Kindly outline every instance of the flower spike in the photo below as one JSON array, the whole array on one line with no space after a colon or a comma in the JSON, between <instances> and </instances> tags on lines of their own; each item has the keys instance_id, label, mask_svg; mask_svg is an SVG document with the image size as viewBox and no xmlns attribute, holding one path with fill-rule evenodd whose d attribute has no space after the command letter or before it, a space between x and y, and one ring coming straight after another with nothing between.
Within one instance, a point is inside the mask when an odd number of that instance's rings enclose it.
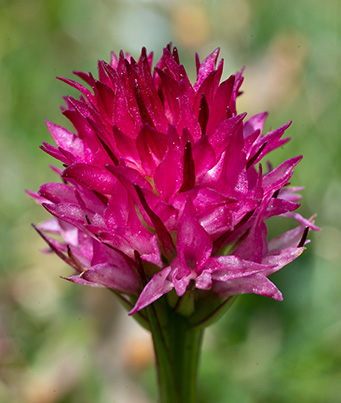
<instances>
[{"instance_id":1,"label":"flower spike","mask_svg":"<svg viewBox=\"0 0 341 403\"><path fill-rule=\"evenodd\" d=\"M301 188L289 186L292 174L301 157L290 158L275 168L268 162L268 171L263 173L261 159L290 140L284 134L291 122L267 133L262 132L268 113L262 112L245 120L246 113L237 114L237 98L241 93L244 68L221 82L223 60L218 61L219 48L202 60L196 55L197 80L191 83L177 51L170 42L165 48L159 61L152 67L153 55L144 48L136 59L121 51L118 57L112 53L110 62L98 61L98 79L90 73L75 72L91 89L69 79L60 79L80 92L80 98L67 97L63 114L74 125L74 132L52 123L46 122L56 146L43 143L42 149L60 162L64 169L54 168L63 183L44 184L38 192L27 192L52 215L53 219L35 227L50 249L76 271L68 280L79 284L108 288L114 291L136 317L145 319L153 327L154 304L159 299L171 310L188 317L189 323L204 325L205 320L209 321L237 294L254 293L281 300L283 295L267 277L295 259L305 250L309 230L320 229L296 212ZM298 222L298 226L272 239L267 240L267 220L275 216Z\"/></svg>"}]
</instances>

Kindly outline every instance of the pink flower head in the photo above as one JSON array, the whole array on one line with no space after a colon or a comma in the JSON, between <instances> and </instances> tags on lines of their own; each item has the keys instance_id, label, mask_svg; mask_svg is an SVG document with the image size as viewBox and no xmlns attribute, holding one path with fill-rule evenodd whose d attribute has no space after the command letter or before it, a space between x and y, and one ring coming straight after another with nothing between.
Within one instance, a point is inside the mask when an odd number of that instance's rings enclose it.
<instances>
[{"instance_id":1,"label":"pink flower head","mask_svg":"<svg viewBox=\"0 0 341 403\"><path fill-rule=\"evenodd\" d=\"M114 53L109 64L103 61L98 62L99 79L90 74L75 72L91 89L69 79L61 79L81 92L80 99L66 97L67 107L62 111L75 128L75 133L53 123L46 122L57 147L44 143L43 150L63 163L64 170L55 169L63 183L49 183L42 186L38 193L28 192L55 218L38 226L37 230L56 254L73 267L76 273L67 279L76 283L111 289L123 298L129 298L132 315L169 292L179 300L189 294L194 295L194 310L200 299L209 297L222 302L237 294L254 293L282 300L282 294L267 277L299 256L303 251L309 229L318 229L312 222L293 212L299 207L297 191L302 188L287 187L293 170L302 157L295 157L265 171L260 162L265 155L289 141L282 136L291 122L265 134L261 133L267 114L261 113L247 119L245 114L237 114L236 101L243 81L242 70L220 83L224 61L217 62L219 50L215 50L202 63L197 56L197 78L193 86L178 58L177 49L168 45L152 70L152 56L143 48L138 62L121 52L118 59ZM299 222L297 227L271 240L267 239L266 220L274 216L290 217Z\"/></svg>"}]
</instances>

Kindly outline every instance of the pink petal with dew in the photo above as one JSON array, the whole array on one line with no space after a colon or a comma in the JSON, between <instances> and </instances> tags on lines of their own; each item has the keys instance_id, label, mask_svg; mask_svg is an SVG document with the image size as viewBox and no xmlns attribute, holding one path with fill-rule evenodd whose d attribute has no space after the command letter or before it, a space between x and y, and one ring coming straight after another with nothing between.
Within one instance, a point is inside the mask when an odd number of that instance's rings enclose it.
<instances>
[{"instance_id":1,"label":"pink petal with dew","mask_svg":"<svg viewBox=\"0 0 341 403\"><path fill-rule=\"evenodd\" d=\"M295 202L299 200L301 200L302 196L296 192L299 192L305 189L304 188L303 186L299 187L298 186L296 187L290 187L284 188L279 191L278 196L279 199L283 199L288 201Z\"/></svg>"},{"instance_id":2,"label":"pink petal with dew","mask_svg":"<svg viewBox=\"0 0 341 403\"><path fill-rule=\"evenodd\" d=\"M280 235L272 239L268 242L268 252L269 254L273 252L280 251L287 248L298 245L302 237L305 230L305 226L301 225Z\"/></svg>"},{"instance_id":3,"label":"pink petal with dew","mask_svg":"<svg viewBox=\"0 0 341 403\"><path fill-rule=\"evenodd\" d=\"M180 78L179 65L177 61L173 56L171 52L171 49L167 47L163 49L163 53L161 57L157 63L156 64L155 69L159 69L159 70L167 72L167 76L168 75L173 79L179 82Z\"/></svg>"},{"instance_id":4,"label":"pink petal with dew","mask_svg":"<svg viewBox=\"0 0 341 403\"><path fill-rule=\"evenodd\" d=\"M134 272L128 264L122 265L123 260L116 265L105 263L95 265L83 272L82 276L73 276L65 279L78 283L98 287L106 287L131 295L138 295L140 288L140 284L139 280Z\"/></svg>"},{"instance_id":5,"label":"pink petal with dew","mask_svg":"<svg viewBox=\"0 0 341 403\"><path fill-rule=\"evenodd\" d=\"M232 91L234 84L235 76L230 76L229 78L220 84L216 92L215 97L213 101L212 106L209 112L209 116L206 129L206 132L210 135L213 133L219 123L227 119L227 112L230 102Z\"/></svg>"},{"instance_id":6,"label":"pink petal with dew","mask_svg":"<svg viewBox=\"0 0 341 403\"><path fill-rule=\"evenodd\" d=\"M199 182L202 177L215 165L216 159L215 153L209 142L208 136L204 134L193 146L193 158L195 169L196 182Z\"/></svg>"},{"instance_id":7,"label":"pink petal with dew","mask_svg":"<svg viewBox=\"0 0 341 403\"><path fill-rule=\"evenodd\" d=\"M137 232L125 227L120 227L113 229L109 232L101 231L98 234L100 241L124 253L132 259L134 258L134 251L136 251L140 254L142 259L161 267L163 264L161 259L161 255L156 235L152 235L148 230Z\"/></svg>"},{"instance_id":8,"label":"pink petal with dew","mask_svg":"<svg viewBox=\"0 0 341 403\"><path fill-rule=\"evenodd\" d=\"M181 297L186 291L191 279L195 279L197 277L195 272L190 270L186 264L177 257L175 257L171 264L172 270L171 279L172 277L172 283L178 296Z\"/></svg>"},{"instance_id":9,"label":"pink petal with dew","mask_svg":"<svg viewBox=\"0 0 341 403\"><path fill-rule=\"evenodd\" d=\"M43 197L37 192L32 191L28 190L25 190L26 193L32 198L40 205L42 205L44 203L49 202L48 200Z\"/></svg>"},{"instance_id":10,"label":"pink petal with dew","mask_svg":"<svg viewBox=\"0 0 341 403\"><path fill-rule=\"evenodd\" d=\"M116 148L118 157L122 158L132 164L132 166L139 166L140 164L138 151L136 147L136 141L122 132L115 126L113 128L113 134L116 145Z\"/></svg>"},{"instance_id":11,"label":"pink petal with dew","mask_svg":"<svg viewBox=\"0 0 341 403\"><path fill-rule=\"evenodd\" d=\"M40 187L39 191L39 195L53 203L62 203L60 202L68 203L72 203L77 204L78 202L76 195L75 188L65 184L61 183L46 183Z\"/></svg>"},{"instance_id":12,"label":"pink petal with dew","mask_svg":"<svg viewBox=\"0 0 341 403\"><path fill-rule=\"evenodd\" d=\"M213 291L221 298L227 298L232 296L241 294L252 293L270 297L274 299L279 301L283 300L282 294L274 284L264 276L260 274L239 278L237 278L227 282L213 282Z\"/></svg>"},{"instance_id":13,"label":"pink petal with dew","mask_svg":"<svg viewBox=\"0 0 341 403\"><path fill-rule=\"evenodd\" d=\"M142 166L145 172L148 177L152 177L157 167L160 163L164 156L167 148L167 137L164 133L160 133L146 125L144 125L139 133L137 138L136 143Z\"/></svg>"},{"instance_id":14,"label":"pink petal with dew","mask_svg":"<svg viewBox=\"0 0 341 403\"><path fill-rule=\"evenodd\" d=\"M285 213L290 212L297 209L300 205L299 203L295 203L282 199L276 198L272 198L269 203L267 208L264 214L264 219L267 219L273 216L285 214Z\"/></svg>"},{"instance_id":15,"label":"pink petal with dew","mask_svg":"<svg viewBox=\"0 0 341 403\"><path fill-rule=\"evenodd\" d=\"M84 146L82 141L75 134L64 128L49 121L46 121L46 124L57 146L62 148L77 156L78 158L82 158L84 150Z\"/></svg>"},{"instance_id":16,"label":"pink petal with dew","mask_svg":"<svg viewBox=\"0 0 341 403\"><path fill-rule=\"evenodd\" d=\"M208 290L211 289L212 285L212 281L211 272L210 274L207 270L203 270L201 274L195 279L195 284L196 288L204 290Z\"/></svg>"},{"instance_id":17,"label":"pink petal with dew","mask_svg":"<svg viewBox=\"0 0 341 403\"><path fill-rule=\"evenodd\" d=\"M203 82L211 72L215 70L215 68L220 49L218 48L208 56L205 59L200 65L198 72L198 74L197 79L193 87L196 93ZM197 61L198 59L198 54L197 56Z\"/></svg>"},{"instance_id":18,"label":"pink petal with dew","mask_svg":"<svg viewBox=\"0 0 341 403\"><path fill-rule=\"evenodd\" d=\"M233 215L230 209L228 203L220 206L213 206L207 209L197 217L200 224L210 236L213 241L217 239L221 234L231 229L234 222Z\"/></svg>"},{"instance_id":19,"label":"pink petal with dew","mask_svg":"<svg viewBox=\"0 0 341 403\"><path fill-rule=\"evenodd\" d=\"M185 127L187 128L192 136L196 142L200 138L202 133L200 125L196 117L193 112L191 101L187 93L186 94L186 89L182 79L179 84L177 100L178 100L179 110L179 117L177 122L175 126L178 133L182 133Z\"/></svg>"},{"instance_id":20,"label":"pink petal with dew","mask_svg":"<svg viewBox=\"0 0 341 403\"><path fill-rule=\"evenodd\" d=\"M115 112L113 108L115 95L113 90L106 84L100 81L96 81L94 89L95 95L97 100L97 104L98 110L102 117L107 119L111 123Z\"/></svg>"},{"instance_id":21,"label":"pink petal with dew","mask_svg":"<svg viewBox=\"0 0 341 403\"><path fill-rule=\"evenodd\" d=\"M274 269L266 270L266 273L263 273L267 276L274 272L279 270L286 265L290 263L297 258L302 254L305 248L301 247L294 246L283 250L276 254L269 254L262 259L262 264L270 266L274 266Z\"/></svg>"},{"instance_id":22,"label":"pink petal with dew","mask_svg":"<svg viewBox=\"0 0 341 403\"><path fill-rule=\"evenodd\" d=\"M51 218L53 219L50 219L38 224L37 227L39 229L42 231L52 233L58 234L60 233L60 229L59 220L55 218ZM72 228L76 228L74 227L72 226Z\"/></svg>"},{"instance_id":23,"label":"pink petal with dew","mask_svg":"<svg viewBox=\"0 0 341 403\"><path fill-rule=\"evenodd\" d=\"M170 76L170 75L156 67L155 70L160 78L161 82L161 86L159 91L163 94L164 99L164 103L165 115L167 119L170 124L175 124L178 122L180 114L180 109L177 94L179 90L179 83Z\"/></svg>"},{"instance_id":24,"label":"pink petal with dew","mask_svg":"<svg viewBox=\"0 0 341 403\"><path fill-rule=\"evenodd\" d=\"M232 116L236 116L236 101L237 97L242 93L239 90L244 80L243 73L245 68L243 67L241 71L236 73L235 75L235 79L233 88L230 100L229 108L232 114Z\"/></svg>"},{"instance_id":25,"label":"pink petal with dew","mask_svg":"<svg viewBox=\"0 0 341 403\"><path fill-rule=\"evenodd\" d=\"M264 222L264 213L267 206L269 200L264 199L259 209L258 209L256 217L245 239L238 247L235 251L234 254L246 260L253 261L257 263L261 263L262 258L267 252L267 228Z\"/></svg>"},{"instance_id":26,"label":"pink petal with dew","mask_svg":"<svg viewBox=\"0 0 341 403\"><path fill-rule=\"evenodd\" d=\"M74 157L73 155L69 153L69 154L60 147L56 148L45 142L43 142L43 145L39 148L54 158L62 162L67 165L69 165L75 162L76 162Z\"/></svg>"},{"instance_id":27,"label":"pink petal with dew","mask_svg":"<svg viewBox=\"0 0 341 403\"><path fill-rule=\"evenodd\" d=\"M170 127L168 134L168 147L165 155L159 166L157 168L154 174L154 180L156 189L162 199L167 202L180 188L182 184L182 172L183 170L182 155L178 136L174 127Z\"/></svg>"},{"instance_id":28,"label":"pink petal with dew","mask_svg":"<svg viewBox=\"0 0 341 403\"><path fill-rule=\"evenodd\" d=\"M284 217L292 218L294 219L303 225L304 225L316 231L320 230L320 228L315 225L314 224L314 223L307 219L306 219L299 214L299 213L288 212L281 215Z\"/></svg>"},{"instance_id":29,"label":"pink petal with dew","mask_svg":"<svg viewBox=\"0 0 341 403\"><path fill-rule=\"evenodd\" d=\"M93 94L86 88L84 86L73 80L64 78L62 77L56 77L60 80L73 87L79 91L86 96L89 100L90 101L92 101L94 98Z\"/></svg>"},{"instance_id":30,"label":"pink petal with dew","mask_svg":"<svg viewBox=\"0 0 341 403\"><path fill-rule=\"evenodd\" d=\"M67 180L69 178L74 179L78 183L83 186L89 189L105 194L111 194L116 179L108 170L91 165L82 163L77 163L72 165L65 169L62 176Z\"/></svg>"},{"instance_id":31,"label":"pink petal with dew","mask_svg":"<svg viewBox=\"0 0 341 403\"><path fill-rule=\"evenodd\" d=\"M238 256L232 255L227 256L222 256L214 257L210 259L211 265L207 265L211 268L211 271L212 280L225 282L230 281L234 279L248 276L260 273L264 272L263 271L272 269L276 266L273 263L272 265L264 263L257 263L249 260L243 259Z\"/></svg>"},{"instance_id":32,"label":"pink petal with dew","mask_svg":"<svg viewBox=\"0 0 341 403\"><path fill-rule=\"evenodd\" d=\"M196 271L196 273L200 273L201 269L211 254L213 245L209 235L199 223L195 216L195 212L191 200L187 198L184 210L180 220L180 226L178 231L177 244L177 250L179 258L189 268ZM183 274L179 273L180 277Z\"/></svg>"},{"instance_id":33,"label":"pink petal with dew","mask_svg":"<svg viewBox=\"0 0 341 403\"><path fill-rule=\"evenodd\" d=\"M90 221L94 225L100 227L104 227L105 225L102 217L87 210L85 210L78 205L73 204L69 203L62 203L56 204L43 203L43 207L53 215L61 220L65 221L81 229Z\"/></svg>"},{"instance_id":34,"label":"pink petal with dew","mask_svg":"<svg viewBox=\"0 0 341 403\"><path fill-rule=\"evenodd\" d=\"M212 109L213 100L216 93L222 72L223 63L222 60L219 64L218 69L210 72L204 80L198 89L194 101L193 110L195 115L197 116L199 121L201 101L203 97L204 97L208 107L208 111ZM202 135L206 133L203 131Z\"/></svg>"},{"instance_id":35,"label":"pink petal with dew","mask_svg":"<svg viewBox=\"0 0 341 403\"><path fill-rule=\"evenodd\" d=\"M106 169L113 174L116 178L125 188L131 196L133 196L134 200L138 203L138 198L136 194L135 185L137 184L140 188L144 188L147 191L153 191L153 190L148 180L143 177L140 172L135 169L121 165L117 166L111 165L106 165Z\"/></svg>"},{"instance_id":36,"label":"pink petal with dew","mask_svg":"<svg viewBox=\"0 0 341 403\"><path fill-rule=\"evenodd\" d=\"M266 112L262 112L251 117L245 122L243 131L245 139L246 138L250 136L250 135L259 130L261 134L263 129L265 121L268 115L268 113Z\"/></svg>"},{"instance_id":37,"label":"pink petal with dew","mask_svg":"<svg viewBox=\"0 0 341 403\"><path fill-rule=\"evenodd\" d=\"M273 194L277 190L281 189L282 187L286 185L293 173L293 168L299 163L303 156L298 156L293 158L286 161L268 173L263 176L263 181L262 185L264 189L264 194Z\"/></svg>"},{"instance_id":38,"label":"pink petal with dew","mask_svg":"<svg viewBox=\"0 0 341 403\"><path fill-rule=\"evenodd\" d=\"M236 131L239 128L240 124L246 115L246 113L239 115L222 121L209 136L209 141L215 153L217 162L221 155L225 151Z\"/></svg>"},{"instance_id":39,"label":"pink petal with dew","mask_svg":"<svg viewBox=\"0 0 341 403\"><path fill-rule=\"evenodd\" d=\"M118 180L113 187L113 193L115 196L110 198L107 206L104 213L104 218L106 225L109 229L114 229L118 227L124 227L131 228L137 230L137 231L141 229L142 225L141 221L138 219L135 208L134 201L133 197Z\"/></svg>"},{"instance_id":40,"label":"pink petal with dew","mask_svg":"<svg viewBox=\"0 0 341 403\"><path fill-rule=\"evenodd\" d=\"M168 267L153 275L151 279L147 284L141 293L133 309L128 314L131 315L142 309L148 305L152 303L158 299L163 295L167 293L173 289L173 284L168 278L172 267Z\"/></svg>"}]
</instances>

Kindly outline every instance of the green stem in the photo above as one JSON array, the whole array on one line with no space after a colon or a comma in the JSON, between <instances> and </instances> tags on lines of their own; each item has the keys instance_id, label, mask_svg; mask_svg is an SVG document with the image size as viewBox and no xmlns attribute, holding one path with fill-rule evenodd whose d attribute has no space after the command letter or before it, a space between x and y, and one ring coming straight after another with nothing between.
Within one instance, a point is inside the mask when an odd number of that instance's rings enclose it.
<instances>
[{"instance_id":1,"label":"green stem","mask_svg":"<svg viewBox=\"0 0 341 403\"><path fill-rule=\"evenodd\" d=\"M147 308L148 316L153 339L159 389L159 403L197 403L197 383L198 369L203 332L203 328L192 328L189 323L187 318L175 312L166 303L162 298Z\"/></svg>"}]
</instances>

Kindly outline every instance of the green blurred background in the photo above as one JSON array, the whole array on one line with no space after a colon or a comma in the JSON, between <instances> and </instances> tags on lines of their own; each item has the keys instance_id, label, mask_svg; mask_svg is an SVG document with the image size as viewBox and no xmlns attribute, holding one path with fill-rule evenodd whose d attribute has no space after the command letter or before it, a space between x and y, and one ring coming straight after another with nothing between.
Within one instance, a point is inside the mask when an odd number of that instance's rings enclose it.
<instances>
[{"instance_id":1,"label":"green blurred background","mask_svg":"<svg viewBox=\"0 0 341 403\"><path fill-rule=\"evenodd\" d=\"M47 218L47 214L25 195L24 188L37 190L42 183L56 180L48 165L55 162L38 148L42 141L51 141L43 120L47 118L59 124L66 124L59 110L63 95L77 93L55 79L56 75L72 78L72 70L96 71L96 59L109 59L110 51L124 49L137 57L141 47L145 46L159 57L163 46L172 41L178 48L182 61L194 79L194 51L198 52L202 58L219 46L225 61L225 78L245 65L244 95L239 100L239 112L247 111L250 115L267 109L270 113L266 129L294 120L288 133L292 138L291 142L271 156L274 164L301 153L304 157L297 168L292 183L305 186L300 212L307 217L317 212L317 224L324 229L311 235L312 243L300 259L271 277L283 292L284 301L280 303L260 296L250 295L239 297L226 316L206 333L200 376L201 403L339 402L341 398L341 269L339 264L341 256L341 148L340 121L341 9L339 0L320 1L210 0L197 1L183 0L0 0L0 165L1 169L0 248L1 269L0 296L0 402L49 403L148 403L155 401L155 392L152 351L149 336L136 325L106 291L69 284L58 277L71 272L57 257L39 253L44 244L29 225ZM276 220L270 228L278 233L287 228Z\"/></svg>"}]
</instances>

